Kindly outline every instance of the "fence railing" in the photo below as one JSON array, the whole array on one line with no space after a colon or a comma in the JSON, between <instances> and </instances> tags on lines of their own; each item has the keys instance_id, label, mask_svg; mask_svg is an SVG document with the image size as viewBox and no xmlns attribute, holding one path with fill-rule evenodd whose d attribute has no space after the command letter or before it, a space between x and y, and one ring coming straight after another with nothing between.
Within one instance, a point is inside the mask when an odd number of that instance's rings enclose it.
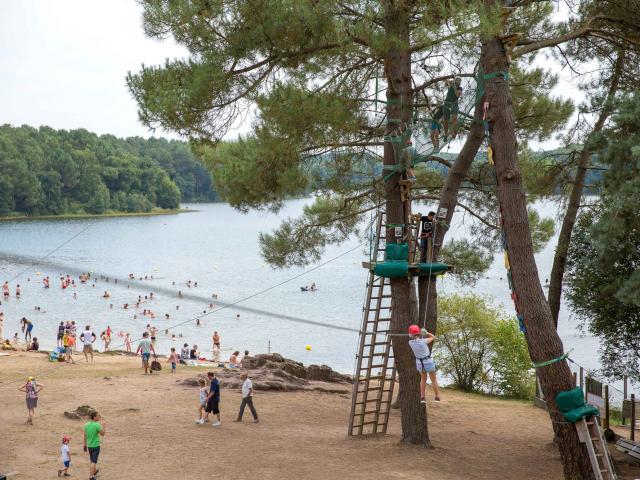
<instances>
[{"instance_id":1,"label":"fence railing","mask_svg":"<svg viewBox=\"0 0 640 480\"><path fill-rule=\"evenodd\" d=\"M613 426L623 427L626 431L628 421L629 434L628 438L634 442L636 436L635 431L637 423L637 418L640 408L640 400L636 400L636 394L630 393L628 376L624 376L622 380L622 389L589 375L586 369L569 358L575 386L579 386L584 390L586 402L600 409L602 428L609 429ZM537 379L535 404L546 409L546 403Z\"/></svg>"}]
</instances>

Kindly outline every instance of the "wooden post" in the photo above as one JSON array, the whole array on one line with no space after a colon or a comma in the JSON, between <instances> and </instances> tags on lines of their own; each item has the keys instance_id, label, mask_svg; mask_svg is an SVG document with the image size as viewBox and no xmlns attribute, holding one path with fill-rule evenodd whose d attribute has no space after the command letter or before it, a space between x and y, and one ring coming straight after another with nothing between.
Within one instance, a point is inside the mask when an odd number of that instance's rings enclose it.
<instances>
[{"instance_id":1,"label":"wooden post","mask_svg":"<svg viewBox=\"0 0 640 480\"><path fill-rule=\"evenodd\" d=\"M627 379L627 375L623 376L623 399L626 400L627 398L627 384L628 386ZM625 415L622 415L621 424L624 425L626 420L624 416Z\"/></svg>"},{"instance_id":2,"label":"wooden post","mask_svg":"<svg viewBox=\"0 0 640 480\"><path fill-rule=\"evenodd\" d=\"M584 394L585 402L586 402L588 397L589 383L589 377L585 377L584 386Z\"/></svg>"},{"instance_id":3,"label":"wooden post","mask_svg":"<svg viewBox=\"0 0 640 480\"><path fill-rule=\"evenodd\" d=\"M579 374L580 380L579 378L580 385L579 383L580 388L584 388L584 370L582 366L579 369Z\"/></svg>"},{"instance_id":4,"label":"wooden post","mask_svg":"<svg viewBox=\"0 0 640 480\"><path fill-rule=\"evenodd\" d=\"M268 340L268 354L270 354L271 353L271 349L270 340Z\"/></svg>"},{"instance_id":5,"label":"wooden post","mask_svg":"<svg viewBox=\"0 0 640 480\"><path fill-rule=\"evenodd\" d=\"M609 389L608 385L604 385L605 405L605 411L604 428L609 430L610 426L610 419L609 398Z\"/></svg>"},{"instance_id":6,"label":"wooden post","mask_svg":"<svg viewBox=\"0 0 640 480\"><path fill-rule=\"evenodd\" d=\"M636 415L635 408L635 394L631 394L631 423L630 425L631 429L631 433L630 438L633 442L635 439L635 413Z\"/></svg>"},{"instance_id":7,"label":"wooden post","mask_svg":"<svg viewBox=\"0 0 640 480\"><path fill-rule=\"evenodd\" d=\"M573 372L573 381L574 387L577 386L577 372Z\"/></svg>"}]
</instances>

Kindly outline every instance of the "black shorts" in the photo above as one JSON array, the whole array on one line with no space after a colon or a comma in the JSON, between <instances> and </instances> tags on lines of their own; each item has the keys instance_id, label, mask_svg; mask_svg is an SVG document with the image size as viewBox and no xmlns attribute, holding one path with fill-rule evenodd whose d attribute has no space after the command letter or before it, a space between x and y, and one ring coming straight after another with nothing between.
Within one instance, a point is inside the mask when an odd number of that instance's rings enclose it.
<instances>
[{"instance_id":1,"label":"black shorts","mask_svg":"<svg viewBox=\"0 0 640 480\"><path fill-rule=\"evenodd\" d=\"M219 401L214 401L213 399L209 399L207 402L205 409L205 412L210 413L216 414L216 415L220 413L219 408Z\"/></svg>"},{"instance_id":2,"label":"black shorts","mask_svg":"<svg viewBox=\"0 0 640 480\"><path fill-rule=\"evenodd\" d=\"M91 463L97 464L99 455L100 453L100 448L99 446L97 447L88 447L88 451Z\"/></svg>"}]
</instances>

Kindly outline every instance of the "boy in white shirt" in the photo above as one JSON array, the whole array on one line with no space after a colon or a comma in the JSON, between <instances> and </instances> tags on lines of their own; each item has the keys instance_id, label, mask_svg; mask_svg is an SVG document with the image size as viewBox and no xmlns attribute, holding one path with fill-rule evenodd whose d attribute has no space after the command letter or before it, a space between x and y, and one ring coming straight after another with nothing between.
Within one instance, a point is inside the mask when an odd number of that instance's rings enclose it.
<instances>
[{"instance_id":1,"label":"boy in white shirt","mask_svg":"<svg viewBox=\"0 0 640 480\"><path fill-rule=\"evenodd\" d=\"M71 457L70 452L69 443L71 439L69 436L65 435L62 439L61 452L61 459L64 468L58 470L58 477L62 476L67 477L72 476L68 472L70 465Z\"/></svg>"}]
</instances>

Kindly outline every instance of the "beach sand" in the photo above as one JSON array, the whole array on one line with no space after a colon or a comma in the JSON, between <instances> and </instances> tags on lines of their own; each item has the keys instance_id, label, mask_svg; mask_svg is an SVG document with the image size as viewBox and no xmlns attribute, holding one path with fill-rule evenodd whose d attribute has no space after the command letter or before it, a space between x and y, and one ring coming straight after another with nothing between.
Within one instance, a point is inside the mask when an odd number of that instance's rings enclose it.
<instances>
[{"instance_id":1,"label":"beach sand","mask_svg":"<svg viewBox=\"0 0 640 480\"><path fill-rule=\"evenodd\" d=\"M56 478L62 434L71 434L72 472L75 478L88 478L88 457L82 450L82 421L68 419L62 414L86 403L98 409L105 418L107 427L99 462L100 479L232 479L251 478L284 480L305 478L326 479L424 479L442 480L465 479L562 479L562 471L557 450L552 443L552 430L547 414L527 403L490 398L445 390L441 403L429 402L430 433L435 449L400 445L399 440L399 411L392 412L389 435L353 438L346 435L350 400L348 395L313 392L257 392L253 400L260 416L260 424L254 424L247 409L243 424L234 423L241 397L240 391L222 388L222 427L193 425L197 410L198 387L185 387L180 382L208 369L198 367L181 367L176 374L170 374L165 363L159 375L143 376L138 358L98 354L94 365L86 365L80 355L76 355L77 365L51 364L42 353L14 352L0 360L0 472L18 471L17 479ZM21 380L31 374L44 385L33 426L27 424L24 394L16 390L22 383L5 381Z\"/></svg>"}]
</instances>

